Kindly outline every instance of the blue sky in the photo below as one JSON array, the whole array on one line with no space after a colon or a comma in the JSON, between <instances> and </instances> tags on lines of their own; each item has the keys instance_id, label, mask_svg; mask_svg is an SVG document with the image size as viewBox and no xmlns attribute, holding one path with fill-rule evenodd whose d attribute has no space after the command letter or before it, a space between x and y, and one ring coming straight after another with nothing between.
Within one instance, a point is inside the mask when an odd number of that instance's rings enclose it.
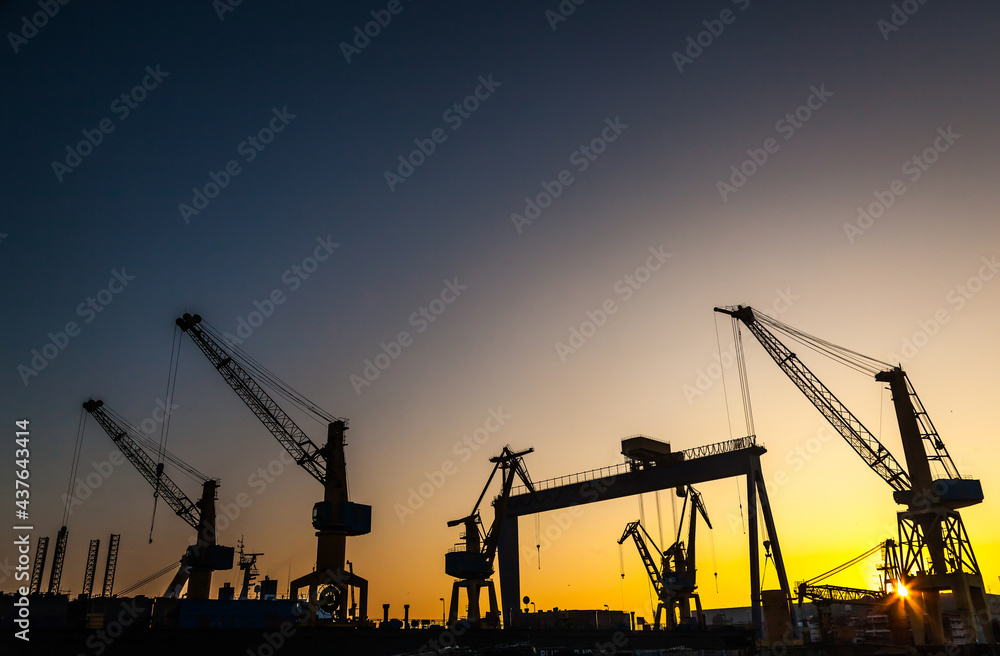
<instances>
[{"instance_id":1,"label":"blue sky","mask_svg":"<svg viewBox=\"0 0 1000 656\"><path fill-rule=\"evenodd\" d=\"M613 2L444 5L407 2L242 4L220 15L212 2L120 6L69 2L34 31L21 20L42 11L37 2L7 2L1 8L3 104L0 255L7 311L0 362L5 420L29 417L34 428L33 502L43 534L57 531L82 401L98 397L138 424L164 399L174 318L198 311L223 332L258 322L242 347L334 414L352 419L348 457L355 500L374 505L375 529L350 556L372 582L372 602L409 603L429 617L449 586L439 556L458 536L443 523L466 513L488 472L486 458L507 444L536 447L528 469L540 479L615 462L620 438L640 431L688 447L729 438L727 413L740 414L717 383L695 396L689 390L717 353L713 306L744 302L777 312L788 323L881 359L921 340L907 367L926 404L955 422L950 447L993 492L1000 486L974 467L991 426L984 408L995 396L997 293L990 263L997 256L997 6L987 3L905 5L916 12L894 15L893 3ZM221 502L248 488L247 479L281 450L193 348L183 343L170 447L200 470L222 479ZM85 539L124 532L120 578L134 581L166 564L184 547L186 526L160 513L155 544L144 544L151 503L145 484L125 464L73 514L65 588L80 585ZM228 530L231 545L242 533L275 578L307 570L314 555L308 512L320 492L304 472L284 473ZM774 470L823 424L752 343L747 345L759 432L772 445ZM818 557L835 565L883 538L866 523L840 550L813 553L790 521L817 475L869 484L889 519L895 506L845 444L825 446L823 473L797 470L777 507L805 568ZM402 522L392 510L500 407L512 418L413 518ZM566 540L553 547L617 570L613 544L635 507L588 513L588 531L609 534L578 554ZM536 583L549 592L545 607L608 603L603 587L565 600L557 574ZM1000 535L972 509L968 521L996 575ZM401 333L410 340L368 386L351 384ZM111 444L92 422L87 428L81 470L108 457ZM610 299L616 308L579 350L559 349ZM878 414L878 386L846 377L862 408ZM747 583L735 573L716 605L739 605ZM736 505L731 486L705 492L709 511ZM415 566L404 568L387 556L400 541L413 541ZM739 541L718 540L734 573L740 569ZM638 608L646 595L639 585L618 604ZM627 275L643 282L626 297L618 285ZM390 186L386 173L400 175L400 156L413 172ZM528 224L528 204L546 205Z\"/></svg>"}]
</instances>

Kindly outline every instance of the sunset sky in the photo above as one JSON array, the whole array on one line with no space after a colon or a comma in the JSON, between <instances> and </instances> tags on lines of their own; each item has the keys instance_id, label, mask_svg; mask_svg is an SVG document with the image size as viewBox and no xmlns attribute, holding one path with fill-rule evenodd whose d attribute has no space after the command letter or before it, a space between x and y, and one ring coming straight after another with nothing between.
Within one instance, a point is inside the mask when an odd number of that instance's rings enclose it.
<instances>
[{"instance_id":1,"label":"sunset sky","mask_svg":"<svg viewBox=\"0 0 1000 656\"><path fill-rule=\"evenodd\" d=\"M38 2L12 1L0 6L4 131L0 183L0 266L5 276L1 413L11 434L16 419L31 419L32 542L59 531L82 402L96 397L160 438L157 405L165 399L174 319L189 311L245 341L241 347L329 412L350 419L347 454L352 500L373 506L373 532L348 541L348 558L370 583L369 614L411 603L411 617L437 618L452 586L442 556L460 537L446 522L469 514L503 445L536 449L524 462L536 481L621 462L620 439L639 433L668 441L679 450L746 434L735 366L731 366L731 322L712 307L746 303L804 331L905 368L963 475L981 478L987 502L962 512L988 587L1000 592L996 408L1000 310L999 131L1000 7L993 3L798 2L773 6L758 0L699 2L364 3L220 2L68 4L33 27ZM839 438L747 332L743 335L757 437L768 450L762 461L791 581L810 579L896 534L892 490ZM282 449L186 337L182 343L168 448L202 472L220 479L220 516L244 492L253 502L225 523L219 542L234 546L241 535L281 592L316 561L311 509L323 490L305 471L281 464ZM520 520L522 589L541 608L620 608L650 617L649 588L633 545L624 544L625 579L620 578L618 537L641 510L635 498L544 515ZM80 593L89 539L102 539L100 577L109 532L122 533L117 590L179 559L193 531L160 503L151 545L152 491L128 463L112 470L71 514L63 590ZM699 530L699 588L706 609L750 603L743 478L699 485L715 531ZM890 396L881 384L804 350L792 349L903 462ZM109 458L114 446L94 420L88 420L80 460L81 481ZM862 587L874 586L875 560L830 582ZM15 551L0 551L0 589L11 590ZM660 493L665 542L674 530L672 492ZM659 537L655 497L642 500L649 532ZM497 427L476 451L462 441L484 427ZM320 444L326 427L304 419L300 425ZM0 479L12 495L13 448ZM196 481L177 478L192 499L201 491ZM213 589L237 578L236 570L217 574ZM772 563L767 563L764 588L778 587ZM413 496L446 472L428 498ZM281 473L262 486L258 469ZM141 591L162 594L166 577Z\"/></svg>"}]
</instances>

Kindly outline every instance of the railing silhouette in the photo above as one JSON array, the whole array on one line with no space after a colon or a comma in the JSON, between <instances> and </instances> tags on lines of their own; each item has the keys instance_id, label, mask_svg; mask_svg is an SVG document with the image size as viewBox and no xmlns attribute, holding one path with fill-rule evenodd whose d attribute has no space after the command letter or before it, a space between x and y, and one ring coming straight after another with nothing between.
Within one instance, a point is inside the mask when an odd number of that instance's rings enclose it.
<instances>
[{"instance_id":1,"label":"railing silhouette","mask_svg":"<svg viewBox=\"0 0 1000 656\"><path fill-rule=\"evenodd\" d=\"M635 463L625 462L586 471L533 482L533 486L536 492L558 487L614 477L635 470ZM679 460L690 460L727 453L756 446L756 438L754 434L721 442L695 447L679 452ZM524 485L514 486L511 492L511 497L529 493Z\"/></svg>"}]
</instances>

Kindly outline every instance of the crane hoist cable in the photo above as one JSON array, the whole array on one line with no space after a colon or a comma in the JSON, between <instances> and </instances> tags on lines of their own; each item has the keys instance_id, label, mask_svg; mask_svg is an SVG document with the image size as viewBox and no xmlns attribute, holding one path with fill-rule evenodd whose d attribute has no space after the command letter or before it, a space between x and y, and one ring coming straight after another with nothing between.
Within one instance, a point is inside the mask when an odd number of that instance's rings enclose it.
<instances>
[{"instance_id":1,"label":"crane hoist cable","mask_svg":"<svg viewBox=\"0 0 1000 656\"><path fill-rule=\"evenodd\" d=\"M535 513L535 525L536 547L536 553L538 564L538 568L540 571L540 537L541 533L540 528L540 515Z\"/></svg>"},{"instance_id":2,"label":"crane hoist cable","mask_svg":"<svg viewBox=\"0 0 1000 656\"><path fill-rule=\"evenodd\" d=\"M164 418L161 425L160 448L158 461L162 463L166 447L169 432L169 428L172 404L176 385L177 373L179 366L180 352L183 335L179 328L175 326L173 335L170 365L168 371Z\"/></svg>"},{"instance_id":3,"label":"crane hoist cable","mask_svg":"<svg viewBox=\"0 0 1000 656\"><path fill-rule=\"evenodd\" d=\"M721 376L723 385L727 420L731 440L735 438L733 433L731 415L728 397L728 392L725 375L725 369L722 365L723 360L722 355L721 342L719 334L718 321L718 317L715 317L715 324L720 367Z\"/></svg>"},{"instance_id":4,"label":"crane hoist cable","mask_svg":"<svg viewBox=\"0 0 1000 656\"><path fill-rule=\"evenodd\" d=\"M176 570L182 562L178 560L152 574L147 576L136 582L117 592L116 596L124 598L133 592L156 580L166 574Z\"/></svg>"},{"instance_id":5,"label":"crane hoist cable","mask_svg":"<svg viewBox=\"0 0 1000 656\"><path fill-rule=\"evenodd\" d=\"M105 405L102 410L120 425L131 439L137 443L152 457L158 452L159 446L157 442L146 435L144 431L137 427L109 406ZM184 461L175 454L168 450L164 450L164 461L199 484L209 479L209 477Z\"/></svg>"},{"instance_id":6,"label":"crane hoist cable","mask_svg":"<svg viewBox=\"0 0 1000 656\"><path fill-rule=\"evenodd\" d=\"M169 413L168 411L161 425L160 440L157 451L156 482L154 486L152 515L148 541L152 544L156 513L159 497L160 481L164 468L164 458L168 436L169 420ZM179 328L175 327L172 336L171 351L167 378L165 408L170 409L173 395L173 385L176 381L177 362L179 358Z\"/></svg>"},{"instance_id":7,"label":"crane hoist cable","mask_svg":"<svg viewBox=\"0 0 1000 656\"><path fill-rule=\"evenodd\" d=\"M741 525L742 530L743 528L743 534L746 535L746 523L743 512L742 503L742 498L740 489L739 478L734 479L736 485L737 491L738 502L740 511Z\"/></svg>"},{"instance_id":8,"label":"crane hoist cable","mask_svg":"<svg viewBox=\"0 0 1000 656\"><path fill-rule=\"evenodd\" d=\"M664 544L663 533L663 523L661 507L660 491L656 490L654 494L656 505L657 516L658 532L660 544Z\"/></svg>"},{"instance_id":9,"label":"crane hoist cable","mask_svg":"<svg viewBox=\"0 0 1000 656\"><path fill-rule=\"evenodd\" d=\"M226 345L234 359L242 366L256 375L257 382L266 387L303 411L313 420L323 425L339 420L345 420L325 410L287 383L242 349L231 339L222 334L206 320L202 318L201 325L218 343Z\"/></svg>"},{"instance_id":10,"label":"crane hoist cable","mask_svg":"<svg viewBox=\"0 0 1000 656\"><path fill-rule=\"evenodd\" d=\"M77 434L66 497L66 503L62 520L62 526L67 526L73 497L72 487L77 475L82 447L86 416L86 411L81 408L81 416L79 421Z\"/></svg>"},{"instance_id":11,"label":"crane hoist cable","mask_svg":"<svg viewBox=\"0 0 1000 656\"><path fill-rule=\"evenodd\" d=\"M714 540L714 529L709 529L709 534L712 554L713 566L713 572L715 580L716 592L719 593L718 581L718 577L717 558L715 545Z\"/></svg>"},{"instance_id":12,"label":"crane hoist cable","mask_svg":"<svg viewBox=\"0 0 1000 656\"><path fill-rule=\"evenodd\" d=\"M808 580L803 583L807 586L819 584L822 581L833 576L866 559L879 552L886 544L886 542L882 542L864 553L851 559L841 565Z\"/></svg>"},{"instance_id":13,"label":"crane hoist cable","mask_svg":"<svg viewBox=\"0 0 1000 656\"><path fill-rule=\"evenodd\" d=\"M891 364L846 348L820 338L811 335L777 320L763 313L755 313L756 320L782 334L816 352L824 355L849 367L861 373L871 375L888 368L893 368Z\"/></svg>"},{"instance_id":14,"label":"crane hoist cable","mask_svg":"<svg viewBox=\"0 0 1000 656\"><path fill-rule=\"evenodd\" d=\"M325 410L287 383L250 355L239 347L237 339L222 333L203 318L199 318L199 326L218 346L221 351L249 375L252 374L252 380L263 392L265 388L301 410L309 419L323 425L339 421L347 423L346 418L338 417ZM350 496L350 484L349 475L345 473L345 485ZM305 437L307 443L309 438Z\"/></svg>"},{"instance_id":15,"label":"crane hoist cable","mask_svg":"<svg viewBox=\"0 0 1000 656\"><path fill-rule=\"evenodd\" d=\"M751 398L741 335L741 328L739 322L733 322L733 334L736 353L736 359L744 410L744 417L748 436L752 436L756 434L753 418Z\"/></svg>"}]
</instances>

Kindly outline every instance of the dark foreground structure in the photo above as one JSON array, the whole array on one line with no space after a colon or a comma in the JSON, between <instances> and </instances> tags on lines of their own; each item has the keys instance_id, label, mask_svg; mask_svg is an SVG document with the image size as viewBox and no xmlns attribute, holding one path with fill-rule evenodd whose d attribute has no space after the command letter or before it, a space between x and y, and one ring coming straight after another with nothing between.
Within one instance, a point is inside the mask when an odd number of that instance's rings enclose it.
<instances>
[{"instance_id":1,"label":"dark foreground structure","mask_svg":"<svg viewBox=\"0 0 1000 656\"><path fill-rule=\"evenodd\" d=\"M476 630L455 636L441 627L416 630L394 630L315 627L299 627L286 636L280 631L264 631L249 629L129 629L113 639L92 630L70 629L33 632L31 641L26 643L4 634L2 653L53 656L97 655L101 656L132 655L165 656L213 654L247 656L304 655L327 654L339 656L409 656L417 654L449 654L453 656L561 656L568 654L670 656L738 656L754 654L769 656L873 656L880 655L963 656L998 655L997 646L975 645L954 646L946 649L857 645L823 646L818 645L755 647L752 632L738 630L701 632L561 630Z\"/></svg>"},{"instance_id":2,"label":"dark foreground structure","mask_svg":"<svg viewBox=\"0 0 1000 656\"><path fill-rule=\"evenodd\" d=\"M743 631L727 631L684 634L652 631L627 632L604 630L486 630L468 631L457 636L441 627L413 630L356 629L329 627L299 627L294 629L266 631L247 629L127 630L113 640L92 630L69 629L33 632L29 644L5 635L3 653L54 656L79 654L165 656L212 654L254 656L334 654L340 656L389 656L399 654L501 654L505 655L582 653L613 654L653 653L673 649L672 653L700 653L737 656L752 653L752 633ZM492 649L502 645L510 646L505 649ZM473 651L455 649L456 645Z\"/></svg>"}]
</instances>

